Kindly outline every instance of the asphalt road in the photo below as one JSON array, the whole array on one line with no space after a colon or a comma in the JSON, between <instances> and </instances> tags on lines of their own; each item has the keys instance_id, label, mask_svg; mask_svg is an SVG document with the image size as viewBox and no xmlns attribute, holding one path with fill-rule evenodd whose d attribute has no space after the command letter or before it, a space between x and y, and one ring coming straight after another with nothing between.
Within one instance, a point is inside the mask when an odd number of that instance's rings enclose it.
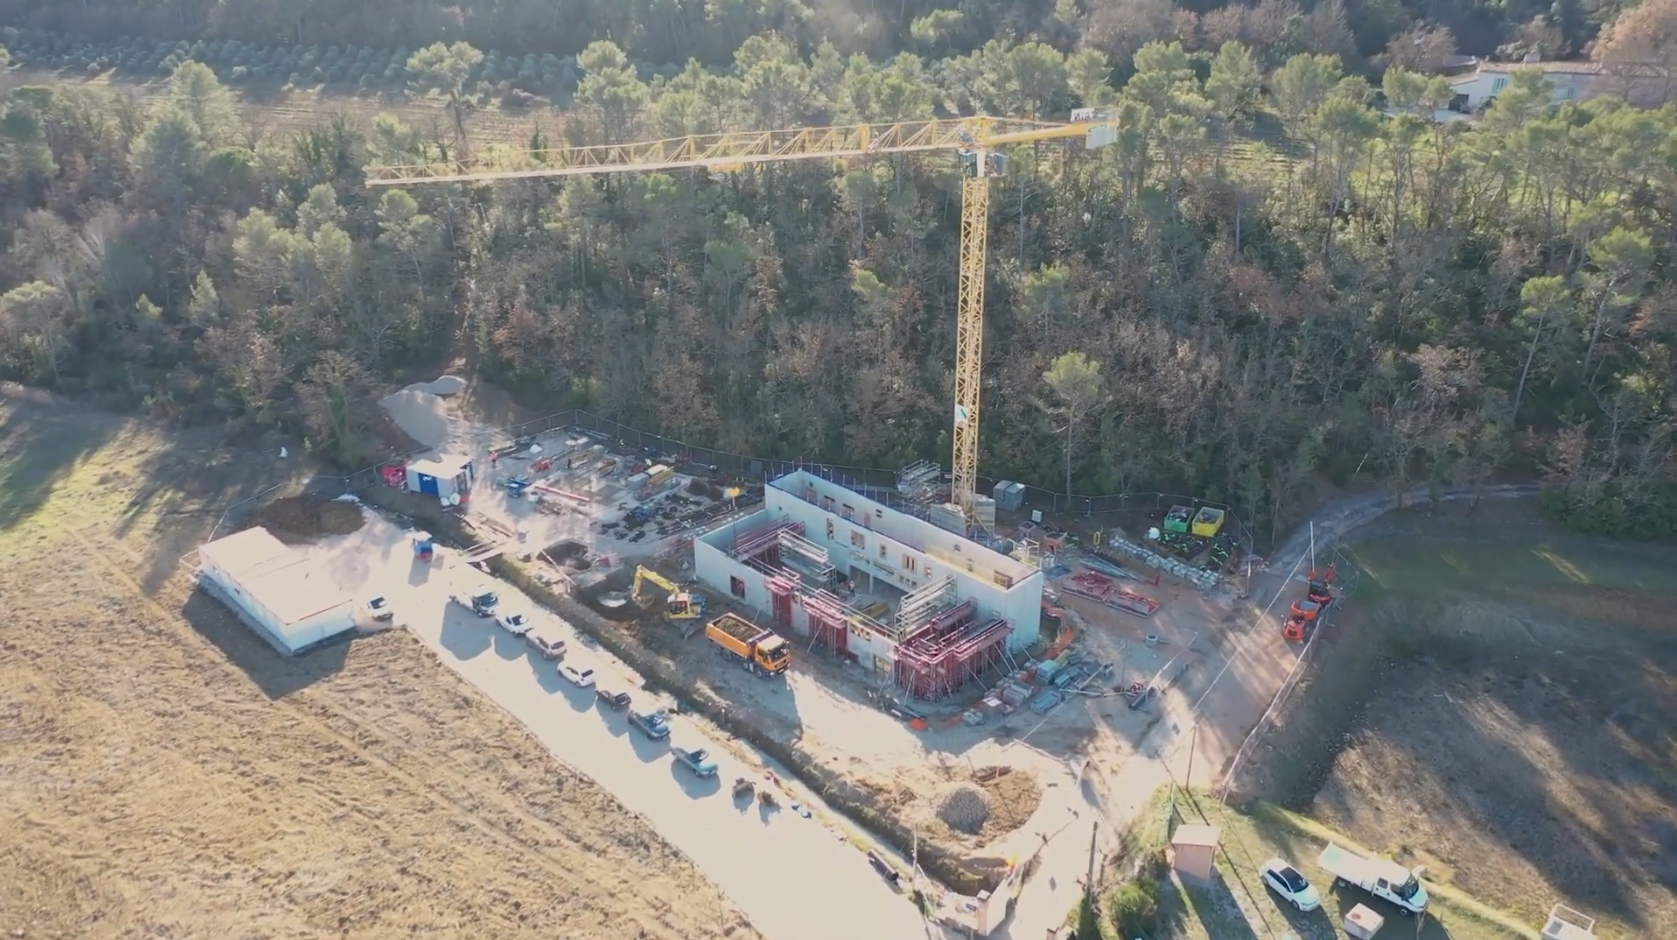
<instances>
[{"instance_id":1,"label":"asphalt road","mask_svg":"<svg viewBox=\"0 0 1677 940\"><path fill-rule=\"evenodd\" d=\"M755 801L736 800L730 795L734 778L752 773L682 716L674 717L670 741L653 743L627 724L626 714L597 707L594 690L574 688L559 677L555 665L538 658L524 643L447 601L446 579L437 575L414 585L399 548L389 556L403 583L388 593L401 597L407 627L448 665L524 723L559 759L602 785L696 863L770 940L911 940L928 936L927 928L906 895L892 888L871 868L864 855L819 822L794 814L784 802L779 811L766 811ZM568 663L597 670L601 685L647 700L636 675L602 650L588 649L568 625L559 628L571 638ZM670 745L707 749L721 766L716 778L702 781L677 764L668 749ZM502 603L544 622L563 623L512 588L501 584Z\"/></svg>"}]
</instances>

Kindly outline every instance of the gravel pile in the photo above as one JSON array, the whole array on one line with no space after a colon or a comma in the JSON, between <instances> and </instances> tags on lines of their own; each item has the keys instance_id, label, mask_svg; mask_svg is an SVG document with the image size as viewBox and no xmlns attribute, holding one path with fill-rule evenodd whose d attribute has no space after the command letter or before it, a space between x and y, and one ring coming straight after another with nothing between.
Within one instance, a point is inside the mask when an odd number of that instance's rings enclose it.
<instances>
[{"instance_id":1,"label":"gravel pile","mask_svg":"<svg viewBox=\"0 0 1677 940\"><path fill-rule=\"evenodd\" d=\"M973 783L959 783L945 789L938 796L936 802L937 817L952 829L969 834L977 834L982 830L990 815L989 798L982 788Z\"/></svg>"},{"instance_id":2,"label":"gravel pile","mask_svg":"<svg viewBox=\"0 0 1677 940\"><path fill-rule=\"evenodd\" d=\"M464 390L467 384L466 380L460 377L451 375L444 375L429 383L417 383L409 388L427 391L434 395L441 396L448 396L456 394Z\"/></svg>"},{"instance_id":3,"label":"gravel pile","mask_svg":"<svg viewBox=\"0 0 1677 940\"><path fill-rule=\"evenodd\" d=\"M398 426L417 443L425 447L439 447L447 443L451 436L449 415L443 400L431 392L410 387L385 398L380 403Z\"/></svg>"}]
</instances>

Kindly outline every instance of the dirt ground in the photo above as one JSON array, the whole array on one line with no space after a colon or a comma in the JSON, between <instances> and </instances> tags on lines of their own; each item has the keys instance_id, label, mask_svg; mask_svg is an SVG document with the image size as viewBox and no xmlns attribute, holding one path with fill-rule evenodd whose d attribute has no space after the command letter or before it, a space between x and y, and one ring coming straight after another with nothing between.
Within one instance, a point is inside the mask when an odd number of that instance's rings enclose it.
<instances>
[{"instance_id":1,"label":"dirt ground","mask_svg":"<svg viewBox=\"0 0 1677 940\"><path fill-rule=\"evenodd\" d=\"M0 396L0 540L9 561L0 571L0 608L29 615L0 636L0 930L16 938L191 937L604 936L652 938L755 937L756 933L703 876L600 788L564 769L516 724L399 631L365 638L297 660L282 659L215 602L193 591L177 560L217 523L231 498L260 491L305 468L219 450L211 435L163 436L137 423Z\"/></svg>"},{"instance_id":2,"label":"dirt ground","mask_svg":"<svg viewBox=\"0 0 1677 940\"><path fill-rule=\"evenodd\" d=\"M1552 530L1521 506L1396 515L1358 535L1353 556L1365 575L1360 603L1344 611L1276 730L1262 742L1243 788L1305 811L1377 850L1428 869L1429 877L1537 925L1556 901L1598 918L1599 936L1666 936L1677 932L1677 763L1669 716L1677 710L1677 579L1670 577L1677 550L1581 538Z\"/></svg>"}]
</instances>

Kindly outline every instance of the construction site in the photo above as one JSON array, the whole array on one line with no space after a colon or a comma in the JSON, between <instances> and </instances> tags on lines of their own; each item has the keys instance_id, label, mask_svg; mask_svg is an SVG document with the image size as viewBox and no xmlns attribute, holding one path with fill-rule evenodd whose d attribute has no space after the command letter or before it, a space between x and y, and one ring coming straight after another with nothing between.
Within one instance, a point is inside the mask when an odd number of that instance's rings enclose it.
<instances>
[{"instance_id":1,"label":"construction site","mask_svg":"<svg viewBox=\"0 0 1677 940\"><path fill-rule=\"evenodd\" d=\"M466 423L445 406L458 382L419 383L385 400L392 419L429 451L379 470L383 482L466 522L479 539L462 557L474 565L505 555L532 565L543 584L581 600L725 702L752 705L753 722L840 773L881 815L964 852L999 884L1018 858L1037 853L1080 803L1081 767L1098 764L1114 774L1134 754L1170 750L1191 716L1228 709L1198 741L1213 750L1239 738L1294 654L1278 634L1260 662L1275 668L1207 705L1205 695L1232 662L1239 584L1224 590L1243 545L1221 506L1172 505L1138 525L1096 526L1024 507L1024 486L1003 480L980 492L978 472L985 265L989 184L1008 170L998 146L1071 138L1096 148L1113 142L1115 126L1091 110L1062 125L982 119L869 126L783 140L727 135L688 141L675 156L655 144L598 154L547 154L534 166L372 168L370 186L615 173L946 149L960 157L962 218L951 459L947 468L925 459L902 469L892 487L846 486L806 469L728 479L678 453L629 448L620 440L570 427L514 436Z\"/></svg>"}]
</instances>

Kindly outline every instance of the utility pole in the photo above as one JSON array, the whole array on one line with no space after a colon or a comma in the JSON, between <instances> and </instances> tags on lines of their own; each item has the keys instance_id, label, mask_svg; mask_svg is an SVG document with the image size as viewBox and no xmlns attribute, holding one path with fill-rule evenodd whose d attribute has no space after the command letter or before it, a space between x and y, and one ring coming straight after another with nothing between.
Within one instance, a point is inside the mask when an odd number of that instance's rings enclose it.
<instances>
[{"instance_id":1,"label":"utility pole","mask_svg":"<svg viewBox=\"0 0 1677 940\"><path fill-rule=\"evenodd\" d=\"M1192 782L1192 770L1197 743L1198 725L1196 721L1191 730L1187 763L1183 786L1191 792Z\"/></svg>"},{"instance_id":2,"label":"utility pole","mask_svg":"<svg viewBox=\"0 0 1677 940\"><path fill-rule=\"evenodd\" d=\"M1087 875L1085 885L1085 903L1092 910L1095 903L1094 895L1095 891L1099 823L1098 819L1093 819L1092 823Z\"/></svg>"}]
</instances>

